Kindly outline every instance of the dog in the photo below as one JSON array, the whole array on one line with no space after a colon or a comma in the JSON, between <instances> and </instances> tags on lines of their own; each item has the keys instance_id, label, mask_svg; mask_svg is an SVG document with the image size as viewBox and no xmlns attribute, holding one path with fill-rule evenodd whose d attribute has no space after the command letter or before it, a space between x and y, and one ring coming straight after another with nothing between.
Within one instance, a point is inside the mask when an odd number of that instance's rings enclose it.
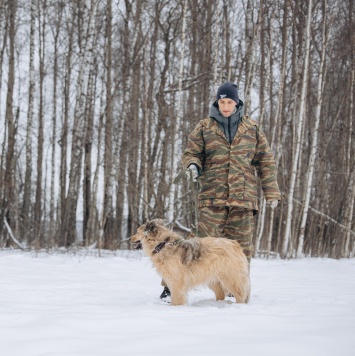
<instances>
[{"instance_id":1,"label":"dog","mask_svg":"<svg viewBox=\"0 0 355 356\"><path fill-rule=\"evenodd\" d=\"M146 255L151 258L154 266L168 287L171 293L171 305L176 306L186 304L188 291L199 285L206 285L214 292L217 300L224 300L226 295L231 292L237 303L245 303L249 301L250 290L249 267L247 259L238 242L224 238L209 237L184 239L164 226L163 219L154 219L139 227L136 234L130 238L130 242L137 245L136 249L142 248Z\"/></svg>"}]
</instances>

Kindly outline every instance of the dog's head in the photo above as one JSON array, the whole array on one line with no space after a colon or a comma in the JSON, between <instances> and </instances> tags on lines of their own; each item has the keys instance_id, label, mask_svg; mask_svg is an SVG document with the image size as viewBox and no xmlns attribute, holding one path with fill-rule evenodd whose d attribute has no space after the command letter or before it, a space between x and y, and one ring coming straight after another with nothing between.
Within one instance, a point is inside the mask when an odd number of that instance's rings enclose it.
<instances>
[{"instance_id":1,"label":"dog's head","mask_svg":"<svg viewBox=\"0 0 355 356\"><path fill-rule=\"evenodd\" d=\"M154 249L155 246L164 240L165 235L161 233L166 230L167 230L162 219L153 219L140 226L137 231L137 233L130 238L130 242L137 245L134 249L139 249L143 248L147 252L150 250Z\"/></svg>"}]
</instances>

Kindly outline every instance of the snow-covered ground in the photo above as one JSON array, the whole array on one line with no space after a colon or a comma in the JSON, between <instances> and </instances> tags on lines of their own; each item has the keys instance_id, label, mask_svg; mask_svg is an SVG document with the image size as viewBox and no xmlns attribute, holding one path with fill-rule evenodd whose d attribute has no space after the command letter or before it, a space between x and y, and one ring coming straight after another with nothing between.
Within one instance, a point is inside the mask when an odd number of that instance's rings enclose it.
<instances>
[{"instance_id":1,"label":"snow-covered ground","mask_svg":"<svg viewBox=\"0 0 355 356\"><path fill-rule=\"evenodd\" d=\"M231 297L224 301L215 302L213 293L207 289L199 288L191 292L187 306L173 307L158 300L161 292L160 279L148 259L139 252L120 252L110 257L99 258L94 256L84 255L18 253L0 251L0 355L5 356L50 356L163 355L213 355L334 356L355 356L355 260L306 259L292 260L269 260L253 259L251 269L252 289L251 302L246 305L237 305Z\"/></svg>"}]
</instances>

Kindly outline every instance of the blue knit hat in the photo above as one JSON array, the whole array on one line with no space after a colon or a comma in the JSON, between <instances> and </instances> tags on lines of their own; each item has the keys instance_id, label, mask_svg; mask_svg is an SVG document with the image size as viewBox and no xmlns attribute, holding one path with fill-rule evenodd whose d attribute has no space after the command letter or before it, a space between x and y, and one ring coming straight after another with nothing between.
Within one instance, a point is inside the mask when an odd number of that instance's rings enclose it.
<instances>
[{"instance_id":1,"label":"blue knit hat","mask_svg":"<svg viewBox=\"0 0 355 356\"><path fill-rule=\"evenodd\" d=\"M238 88L236 84L232 82L225 82L218 88L216 97L217 101L221 99L223 99L228 98L233 100L238 104L239 101Z\"/></svg>"}]
</instances>

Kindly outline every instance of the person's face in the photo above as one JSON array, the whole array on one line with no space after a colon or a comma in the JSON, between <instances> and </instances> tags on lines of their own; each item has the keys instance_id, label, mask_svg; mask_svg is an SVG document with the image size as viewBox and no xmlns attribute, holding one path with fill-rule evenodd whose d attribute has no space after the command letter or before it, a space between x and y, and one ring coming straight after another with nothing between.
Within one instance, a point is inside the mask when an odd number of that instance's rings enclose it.
<instances>
[{"instance_id":1,"label":"person's face","mask_svg":"<svg viewBox=\"0 0 355 356\"><path fill-rule=\"evenodd\" d=\"M234 100L227 98L225 99L219 99L218 102L219 110L221 114L225 117L228 117L232 115L237 104Z\"/></svg>"}]
</instances>

